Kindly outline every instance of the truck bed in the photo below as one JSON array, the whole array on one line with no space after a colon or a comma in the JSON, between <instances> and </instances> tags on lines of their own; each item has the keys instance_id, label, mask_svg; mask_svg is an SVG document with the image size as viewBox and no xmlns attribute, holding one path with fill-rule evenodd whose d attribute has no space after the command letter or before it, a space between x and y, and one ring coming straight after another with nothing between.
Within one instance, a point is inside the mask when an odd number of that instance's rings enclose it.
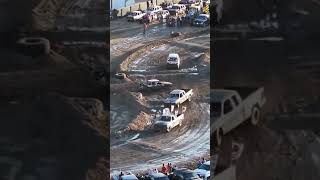
<instances>
[{"instance_id":1,"label":"truck bed","mask_svg":"<svg viewBox=\"0 0 320 180\"><path fill-rule=\"evenodd\" d=\"M242 86L238 87L234 87L230 86L232 87L224 87L224 89L233 90L237 91L242 99L244 100L245 99L254 92L258 90L260 88L258 87L245 87L247 86L240 87Z\"/></svg>"}]
</instances>

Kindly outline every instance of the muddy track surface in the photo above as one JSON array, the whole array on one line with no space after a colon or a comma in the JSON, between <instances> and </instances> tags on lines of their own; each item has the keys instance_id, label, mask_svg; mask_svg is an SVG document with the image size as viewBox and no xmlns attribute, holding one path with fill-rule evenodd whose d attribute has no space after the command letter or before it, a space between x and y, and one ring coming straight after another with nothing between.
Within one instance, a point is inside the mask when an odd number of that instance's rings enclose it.
<instances>
[{"instance_id":1,"label":"muddy track surface","mask_svg":"<svg viewBox=\"0 0 320 180\"><path fill-rule=\"evenodd\" d=\"M209 112L210 108L209 101L209 86L210 62L209 45L210 37L209 32L203 29L198 29L199 33L186 33L176 38L168 38L168 34L152 37L158 41L151 41L145 40L139 47L131 46L130 41L126 43L117 42L115 46L110 48L119 48L111 53L111 67L115 67L116 63L128 75L128 79L123 81L119 80L113 80L114 91L111 92L111 110L110 114L111 140L111 155L110 153L111 174L115 174L121 171L126 171L137 172L146 170L150 168L158 168L163 163L181 164L203 155L208 154L210 147L209 129L210 121ZM153 127L154 115L163 109L163 100L171 90L178 88L192 88L195 93L191 101L184 104L187 109L183 123L180 127L176 127L168 133L154 131ZM174 85L170 88L156 92L146 93L141 93L133 88L128 89L128 85L133 83L137 84L147 79L153 78L172 82ZM169 53L177 52L181 58L181 69L173 70L166 69L166 59ZM126 49L128 50L121 53L120 48ZM130 52L129 47L136 49Z\"/></svg>"}]
</instances>

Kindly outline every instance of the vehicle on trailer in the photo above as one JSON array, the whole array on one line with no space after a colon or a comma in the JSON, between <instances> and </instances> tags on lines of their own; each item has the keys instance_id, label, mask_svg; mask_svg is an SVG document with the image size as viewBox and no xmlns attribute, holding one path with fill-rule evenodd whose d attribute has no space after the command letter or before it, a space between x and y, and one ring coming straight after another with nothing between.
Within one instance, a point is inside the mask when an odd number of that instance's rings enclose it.
<instances>
[{"instance_id":1,"label":"vehicle on trailer","mask_svg":"<svg viewBox=\"0 0 320 180\"><path fill-rule=\"evenodd\" d=\"M146 175L145 179L148 180L169 180L169 177L168 176L164 174L159 172L160 173L153 173Z\"/></svg>"},{"instance_id":2,"label":"vehicle on trailer","mask_svg":"<svg viewBox=\"0 0 320 180\"><path fill-rule=\"evenodd\" d=\"M193 26L199 26L203 27L211 25L210 24L210 16L206 14L200 14L200 15L196 17L193 21Z\"/></svg>"},{"instance_id":3,"label":"vehicle on trailer","mask_svg":"<svg viewBox=\"0 0 320 180\"><path fill-rule=\"evenodd\" d=\"M167 67L168 69L173 68L179 69L180 67L180 60L181 62L180 56L176 53L171 53L168 55L167 62ZM176 23L176 20L175 21Z\"/></svg>"},{"instance_id":4,"label":"vehicle on trailer","mask_svg":"<svg viewBox=\"0 0 320 180\"><path fill-rule=\"evenodd\" d=\"M199 177L197 173L193 171L186 168L181 168L176 170L173 173L173 178L171 179L178 180L187 180L200 179L198 180L203 179Z\"/></svg>"},{"instance_id":5,"label":"vehicle on trailer","mask_svg":"<svg viewBox=\"0 0 320 180\"><path fill-rule=\"evenodd\" d=\"M146 10L148 14L149 13L156 13L164 9L160 6L153 6L151 7L150 7Z\"/></svg>"},{"instance_id":6,"label":"vehicle on trailer","mask_svg":"<svg viewBox=\"0 0 320 180\"><path fill-rule=\"evenodd\" d=\"M134 12L129 12L127 18L128 21L137 21L142 19L145 14L146 13L144 13L141 11L132 11Z\"/></svg>"},{"instance_id":7,"label":"vehicle on trailer","mask_svg":"<svg viewBox=\"0 0 320 180\"><path fill-rule=\"evenodd\" d=\"M169 108L164 108L161 116L155 120L154 126L153 126L156 131L163 131L170 132L173 128L177 126L181 126L184 119L184 114L182 113L178 113L178 111L172 112L171 112Z\"/></svg>"},{"instance_id":8,"label":"vehicle on trailer","mask_svg":"<svg viewBox=\"0 0 320 180\"><path fill-rule=\"evenodd\" d=\"M249 120L253 125L257 125L261 118L261 112L262 108L266 101L266 98L264 92L264 88L262 87L257 88L253 87L228 87L224 89L215 89L211 91L210 105L211 127L211 132L213 132L213 142L215 146L220 146L222 142L222 137L229 132L244 122L244 121Z\"/></svg>"},{"instance_id":9,"label":"vehicle on trailer","mask_svg":"<svg viewBox=\"0 0 320 180\"><path fill-rule=\"evenodd\" d=\"M164 101L165 104L170 104L179 105L183 103L188 100L189 101L191 101L191 97L193 96L193 90L191 89L176 89L170 92L169 97L167 97Z\"/></svg>"},{"instance_id":10,"label":"vehicle on trailer","mask_svg":"<svg viewBox=\"0 0 320 180\"><path fill-rule=\"evenodd\" d=\"M140 84L140 88L138 88L142 91L146 91L157 90L164 89L168 88L172 86L172 83L171 82L161 81L157 79L152 79L148 80L146 81L148 82Z\"/></svg>"},{"instance_id":11,"label":"vehicle on trailer","mask_svg":"<svg viewBox=\"0 0 320 180\"><path fill-rule=\"evenodd\" d=\"M199 177L203 178L205 180L210 180L210 161L206 161L206 162L197 167L198 168L193 171L196 173L197 173Z\"/></svg>"}]
</instances>

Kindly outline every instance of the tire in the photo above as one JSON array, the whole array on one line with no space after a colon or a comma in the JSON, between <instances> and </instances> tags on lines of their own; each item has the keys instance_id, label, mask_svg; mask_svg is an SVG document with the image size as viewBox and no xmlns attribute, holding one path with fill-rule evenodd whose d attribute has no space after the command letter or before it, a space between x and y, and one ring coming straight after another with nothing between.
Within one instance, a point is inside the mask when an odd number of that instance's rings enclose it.
<instances>
[{"instance_id":1,"label":"tire","mask_svg":"<svg viewBox=\"0 0 320 180\"><path fill-rule=\"evenodd\" d=\"M213 137L214 135L213 139L213 143L215 147L220 147L222 143L222 139L223 133L221 129L218 129L214 132Z\"/></svg>"},{"instance_id":2,"label":"tire","mask_svg":"<svg viewBox=\"0 0 320 180\"><path fill-rule=\"evenodd\" d=\"M18 49L24 54L29 55L34 57L42 55L45 55L50 53L50 43L48 39L40 37L24 37L26 38L22 38L17 41Z\"/></svg>"},{"instance_id":3,"label":"tire","mask_svg":"<svg viewBox=\"0 0 320 180\"><path fill-rule=\"evenodd\" d=\"M179 127L183 126L182 125L181 121L179 124Z\"/></svg>"},{"instance_id":4,"label":"tire","mask_svg":"<svg viewBox=\"0 0 320 180\"><path fill-rule=\"evenodd\" d=\"M166 132L170 132L171 130L171 128L169 126L166 130Z\"/></svg>"},{"instance_id":5,"label":"tire","mask_svg":"<svg viewBox=\"0 0 320 180\"><path fill-rule=\"evenodd\" d=\"M188 99L189 103L191 101L191 97L189 97Z\"/></svg>"},{"instance_id":6,"label":"tire","mask_svg":"<svg viewBox=\"0 0 320 180\"><path fill-rule=\"evenodd\" d=\"M252 109L252 111L250 119L251 124L255 126L259 124L261 117L261 112L259 107L258 106L254 106Z\"/></svg>"}]
</instances>

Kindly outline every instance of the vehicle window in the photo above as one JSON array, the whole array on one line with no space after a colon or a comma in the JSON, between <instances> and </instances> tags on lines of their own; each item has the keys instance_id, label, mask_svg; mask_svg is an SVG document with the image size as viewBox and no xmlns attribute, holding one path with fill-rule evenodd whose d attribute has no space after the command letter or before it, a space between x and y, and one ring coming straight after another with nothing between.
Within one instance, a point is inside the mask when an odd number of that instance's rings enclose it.
<instances>
[{"instance_id":1,"label":"vehicle window","mask_svg":"<svg viewBox=\"0 0 320 180\"><path fill-rule=\"evenodd\" d=\"M177 59L178 58L172 57L170 57L168 61L176 61Z\"/></svg>"},{"instance_id":2,"label":"vehicle window","mask_svg":"<svg viewBox=\"0 0 320 180\"><path fill-rule=\"evenodd\" d=\"M234 94L232 97L232 99L233 101L236 106L240 105L239 104L238 100Z\"/></svg>"},{"instance_id":3,"label":"vehicle window","mask_svg":"<svg viewBox=\"0 0 320 180\"><path fill-rule=\"evenodd\" d=\"M161 119L159 120L164 121L170 122L171 121L171 117L169 116L161 116Z\"/></svg>"},{"instance_id":4,"label":"vehicle window","mask_svg":"<svg viewBox=\"0 0 320 180\"><path fill-rule=\"evenodd\" d=\"M210 115L212 115L214 117L220 117L221 115L221 113L222 107L220 102L212 102L210 106L211 106Z\"/></svg>"},{"instance_id":5,"label":"vehicle window","mask_svg":"<svg viewBox=\"0 0 320 180\"><path fill-rule=\"evenodd\" d=\"M158 180L169 180L169 178L167 177L156 177L158 178L153 178L151 179Z\"/></svg>"},{"instance_id":6,"label":"vehicle window","mask_svg":"<svg viewBox=\"0 0 320 180\"><path fill-rule=\"evenodd\" d=\"M203 164L199 166L198 169L202 169L208 171L210 170L210 165Z\"/></svg>"},{"instance_id":7,"label":"vehicle window","mask_svg":"<svg viewBox=\"0 0 320 180\"><path fill-rule=\"evenodd\" d=\"M179 94L170 94L170 98L179 98Z\"/></svg>"},{"instance_id":8,"label":"vehicle window","mask_svg":"<svg viewBox=\"0 0 320 180\"><path fill-rule=\"evenodd\" d=\"M226 114L232 111L233 108L232 107L231 101L229 99L225 101L224 104L224 114Z\"/></svg>"}]
</instances>

